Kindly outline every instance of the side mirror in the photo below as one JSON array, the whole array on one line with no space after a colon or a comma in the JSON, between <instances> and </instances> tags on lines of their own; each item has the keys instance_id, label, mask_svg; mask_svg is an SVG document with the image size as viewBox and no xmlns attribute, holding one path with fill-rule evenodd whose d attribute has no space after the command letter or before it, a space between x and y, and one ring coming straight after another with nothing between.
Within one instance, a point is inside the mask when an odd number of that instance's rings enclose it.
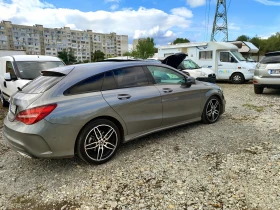
<instances>
[{"instance_id":1,"label":"side mirror","mask_svg":"<svg viewBox=\"0 0 280 210\"><path fill-rule=\"evenodd\" d=\"M5 73L4 76L5 81L11 81L12 80L11 75L10 73Z\"/></svg>"},{"instance_id":2,"label":"side mirror","mask_svg":"<svg viewBox=\"0 0 280 210\"><path fill-rule=\"evenodd\" d=\"M183 85L188 88L191 87L192 84L195 84L195 78L191 77L185 77L185 83Z\"/></svg>"}]
</instances>

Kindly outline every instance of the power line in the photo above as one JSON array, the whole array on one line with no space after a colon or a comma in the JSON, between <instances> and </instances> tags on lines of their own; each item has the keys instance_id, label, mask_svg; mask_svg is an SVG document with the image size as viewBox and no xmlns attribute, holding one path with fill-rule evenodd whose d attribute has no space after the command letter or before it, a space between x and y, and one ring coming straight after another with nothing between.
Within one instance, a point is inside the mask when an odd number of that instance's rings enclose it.
<instances>
[{"instance_id":1,"label":"power line","mask_svg":"<svg viewBox=\"0 0 280 210\"><path fill-rule=\"evenodd\" d=\"M206 40L208 36L208 33L209 23L210 17L210 8L211 10L210 6L211 0L208 0L208 16L207 27Z\"/></svg>"},{"instance_id":2,"label":"power line","mask_svg":"<svg viewBox=\"0 0 280 210\"><path fill-rule=\"evenodd\" d=\"M230 7L231 1L231 0L229 2L229 4L227 10L228 13Z\"/></svg>"},{"instance_id":3,"label":"power line","mask_svg":"<svg viewBox=\"0 0 280 210\"><path fill-rule=\"evenodd\" d=\"M204 39L207 40L207 11L208 7L207 9L207 4L206 2L205 13L205 32Z\"/></svg>"}]
</instances>

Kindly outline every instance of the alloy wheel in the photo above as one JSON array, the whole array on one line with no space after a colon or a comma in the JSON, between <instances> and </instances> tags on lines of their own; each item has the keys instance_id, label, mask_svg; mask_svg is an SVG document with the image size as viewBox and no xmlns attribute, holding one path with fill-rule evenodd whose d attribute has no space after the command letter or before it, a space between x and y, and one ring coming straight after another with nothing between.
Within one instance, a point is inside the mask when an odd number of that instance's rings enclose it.
<instances>
[{"instance_id":1,"label":"alloy wheel","mask_svg":"<svg viewBox=\"0 0 280 210\"><path fill-rule=\"evenodd\" d=\"M88 133L84 142L84 150L89 159L100 162L103 161L107 159L113 155L117 147L118 143L118 137L117 133L115 129L109 125L105 124L101 124L96 126Z\"/></svg>"},{"instance_id":2,"label":"alloy wheel","mask_svg":"<svg viewBox=\"0 0 280 210\"><path fill-rule=\"evenodd\" d=\"M214 98L212 98L208 103L206 109L206 116L209 122L214 122L219 118L220 112L220 103L218 99Z\"/></svg>"}]
</instances>

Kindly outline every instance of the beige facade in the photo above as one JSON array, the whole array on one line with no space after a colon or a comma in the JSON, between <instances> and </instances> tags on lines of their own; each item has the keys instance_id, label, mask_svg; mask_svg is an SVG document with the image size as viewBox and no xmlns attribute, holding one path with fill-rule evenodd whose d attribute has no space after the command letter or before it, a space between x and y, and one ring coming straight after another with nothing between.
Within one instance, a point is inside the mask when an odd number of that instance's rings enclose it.
<instances>
[{"instance_id":1,"label":"beige facade","mask_svg":"<svg viewBox=\"0 0 280 210\"><path fill-rule=\"evenodd\" d=\"M25 50L27 54L40 55L40 54L45 55L57 56L62 50L72 48L78 61L90 60L91 54L97 50L103 51L106 57L122 56L126 52L128 51L128 36L124 35L118 35L115 33L105 34L92 32L92 30L82 31L76 30L72 30L68 27L58 28L44 28L43 25L39 25L29 26L12 24L10 21L2 21L0 24L0 49L9 50Z\"/></svg>"},{"instance_id":2,"label":"beige facade","mask_svg":"<svg viewBox=\"0 0 280 210\"><path fill-rule=\"evenodd\" d=\"M132 50L136 50L136 48L138 44L139 39L134 39L133 42Z\"/></svg>"}]
</instances>

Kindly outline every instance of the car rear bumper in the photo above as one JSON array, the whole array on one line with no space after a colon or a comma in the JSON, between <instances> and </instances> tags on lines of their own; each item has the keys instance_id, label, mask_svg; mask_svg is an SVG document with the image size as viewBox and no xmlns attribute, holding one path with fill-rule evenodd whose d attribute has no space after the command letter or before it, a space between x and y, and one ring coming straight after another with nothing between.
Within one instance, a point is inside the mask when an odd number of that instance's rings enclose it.
<instances>
[{"instance_id":1,"label":"car rear bumper","mask_svg":"<svg viewBox=\"0 0 280 210\"><path fill-rule=\"evenodd\" d=\"M5 118L4 123L3 132L3 136L5 141L10 148L20 153L32 158L54 158L69 157L74 156L74 149L76 138L78 131L73 126L53 124L50 123L45 120L36 123L36 126L32 125L26 125L20 122L16 121L12 122Z\"/></svg>"},{"instance_id":2,"label":"car rear bumper","mask_svg":"<svg viewBox=\"0 0 280 210\"><path fill-rule=\"evenodd\" d=\"M254 86L255 85L262 87L263 87L280 88L280 76L276 78L277 77L264 77L254 76L253 79Z\"/></svg>"}]
</instances>

